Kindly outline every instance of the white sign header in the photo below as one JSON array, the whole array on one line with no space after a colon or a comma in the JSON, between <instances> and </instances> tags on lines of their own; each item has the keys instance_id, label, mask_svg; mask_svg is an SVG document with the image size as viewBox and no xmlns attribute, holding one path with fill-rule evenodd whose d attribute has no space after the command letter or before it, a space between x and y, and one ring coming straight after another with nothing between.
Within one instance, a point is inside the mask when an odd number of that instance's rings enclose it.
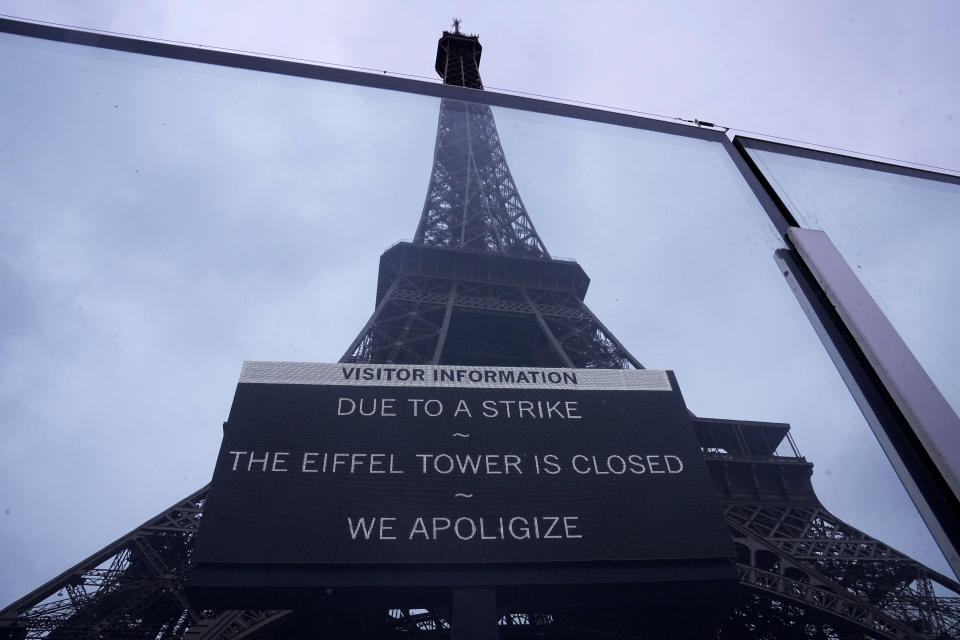
<instances>
[{"instance_id":1,"label":"white sign header","mask_svg":"<svg viewBox=\"0 0 960 640\"><path fill-rule=\"evenodd\" d=\"M544 368L439 365L325 363L246 361L243 366L239 383L365 386L484 388L589 390L671 391L672 387L666 371L654 370Z\"/></svg>"}]
</instances>

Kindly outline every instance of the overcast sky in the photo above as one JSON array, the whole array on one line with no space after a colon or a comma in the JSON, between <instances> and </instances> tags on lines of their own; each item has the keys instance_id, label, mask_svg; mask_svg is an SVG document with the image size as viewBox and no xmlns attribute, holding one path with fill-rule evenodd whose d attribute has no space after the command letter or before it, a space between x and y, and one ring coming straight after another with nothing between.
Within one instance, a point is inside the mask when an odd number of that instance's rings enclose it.
<instances>
[{"instance_id":1,"label":"overcast sky","mask_svg":"<svg viewBox=\"0 0 960 640\"><path fill-rule=\"evenodd\" d=\"M378 254L394 241L412 236L426 191L439 103L429 98L5 38L0 63L7 89L0 101L0 354L0 455L0 565L5 567L0 604L11 601L208 482L242 360L337 360L372 310ZM227 2L81 3L0 1L0 13L147 36L431 76L437 36L457 14L485 45L481 72L487 85L689 118L949 167L960 167L956 61L960 52L950 33L960 14L953 2L908 9L896 3L809 3L772 11L767 3L670 3L669 8L591 2L594 12L557 3L399 3L377 7L273 5L257 12ZM675 370L690 408L701 416L790 422L802 451L816 464L815 485L826 506L851 523L940 569L943 563L773 262L778 237L717 144L497 109L498 128L520 192L551 254L576 257L594 280L586 301L639 359L650 367Z\"/></svg>"},{"instance_id":2,"label":"overcast sky","mask_svg":"<svg viewBox=\"0 0 960 640\"><path fill-rule=\"evenodd\" d=\"M732 127L960 170L960 89L956 67L960 52L955 26L960 20L960 4L950 0L907 2L880 0L777 2L735 0L727 2L561 2L555 1L493 2L427 1L349 3L277 1L267 5L226 0L142 0L127 2L100 0L0 0L0 13L152 37L433 77L432 64L437 33L456 15L464 20L464 30L481 35L484 46L483 74L486 85L691 119L697 118Z\"/></svg>"}]
</instances>

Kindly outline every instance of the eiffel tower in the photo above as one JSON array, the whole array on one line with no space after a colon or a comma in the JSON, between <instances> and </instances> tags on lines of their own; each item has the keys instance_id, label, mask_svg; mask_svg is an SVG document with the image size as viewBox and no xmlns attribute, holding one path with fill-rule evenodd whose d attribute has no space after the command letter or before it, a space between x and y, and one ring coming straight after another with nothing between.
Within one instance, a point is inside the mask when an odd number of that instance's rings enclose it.
<instances>
[{"instance_id":1,"label":"eiffel tower","mask_svg":"<svg viewBox=\"0 0 960 640\"><path fill-rule=\"evenodd\" d=\"M502 637L742 638L960 638L960 585L835 517L820 503L811 485L812 466L795 448L787 424L695 418L694 426L737 552L738 590L733 607L601 608L505 612L497 625ZM401 242L382 254L374 313L341 358L341 362L503 365L585 368L643 368L583 302L589 280L577 263L552 258L530 219L506 162L490 106L447 98L441 102L436 145L427 196L413 243ZM397 610L376 611L200 610L193 606L183 584L208 490L206 486L0 611L0 638L153 638L216 639L310 637L448 637L451 631L447 611ZM462 34L458 22L440 38L435 68L446 84L482 90L479 68L481 47L476 36ZM786 444L792 455L776 454Z\"/></svg>"}]
</instances>

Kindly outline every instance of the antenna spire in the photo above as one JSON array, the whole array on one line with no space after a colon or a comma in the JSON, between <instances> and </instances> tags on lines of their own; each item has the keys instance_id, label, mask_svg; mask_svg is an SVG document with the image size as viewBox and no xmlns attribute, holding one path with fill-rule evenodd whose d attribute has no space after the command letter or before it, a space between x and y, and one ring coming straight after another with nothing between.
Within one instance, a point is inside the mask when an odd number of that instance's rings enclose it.
<instances>
[{"instance_id":1,"label":"antenna spire","mask_svg":"<svg viewBox=\"0 0 960 640\"><path fill-rule=\"evenodd\" d=\"M460 25L462 24L462 20L456 17L454 17L452 21L453 26L455 35L456 34L460 34Z\"/></svg>"}]
</instances>

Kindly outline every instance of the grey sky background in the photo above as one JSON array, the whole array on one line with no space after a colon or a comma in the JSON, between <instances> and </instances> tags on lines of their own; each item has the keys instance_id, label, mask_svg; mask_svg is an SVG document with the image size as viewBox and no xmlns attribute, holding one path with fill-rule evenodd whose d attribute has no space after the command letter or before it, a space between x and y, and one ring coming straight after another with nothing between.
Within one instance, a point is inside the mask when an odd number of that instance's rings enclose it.
<instances>
[{"instance_id":1,"label":"grey sky background","mask_svg":"<svg viewBox=\"0 0 960 640\"><path fill-rule=\"evenodd\" d=\"M422 206L433 149L438 100L3 37L0 71L7 88L0 100L0 378L0 565L0 604L6 604L208 482L242 360L337 360L372 311L378 254L394 241L412 236ZM136 34L431 76L438 33L458 14L485 45L481 70L488 85L682 116L933 164L960 167L960 137L955 129L957 45L948 34L958 10L947 2L910 10L892 3L804 4L803 8L673 3L669 11L655 6L524 4L401 3L366 7L274 7L257 12L226 3L23 3L0 0L0 13ZM498 109L496 119L514 177L541 236L552 254L577 258L594 280L586 302L644 364L675 370L690 408L701 416L790 422L802 452L815 463L815 486L828 508L860 528L943 571L946 567L771 259L777 236L719 147L705 142Z\"/></svg>"},{"instance_id":2,"label":"grey sky background","mask_svg":"<svg viewBox=\"0 0 960 640\"><path fill-rule=\"evenodd\" d=\"M960 18L960 4L947 0L906 3L889 0L774 2L735 0L722 3L682 0L675 2L450 2L428 1L345 3L274 2L269 5L223 0L163 0L123 2L104 0L0 0L0 13L153 37L434 77L432 66L438 30L449 27L451 15L463 17L465 30L480 34L485 48L482 69L486 85L651 112L673 117L696 118L724 125L960 170L960 91L956 66L960 53L954 27Z\"/></svg>"}]
</instances>

